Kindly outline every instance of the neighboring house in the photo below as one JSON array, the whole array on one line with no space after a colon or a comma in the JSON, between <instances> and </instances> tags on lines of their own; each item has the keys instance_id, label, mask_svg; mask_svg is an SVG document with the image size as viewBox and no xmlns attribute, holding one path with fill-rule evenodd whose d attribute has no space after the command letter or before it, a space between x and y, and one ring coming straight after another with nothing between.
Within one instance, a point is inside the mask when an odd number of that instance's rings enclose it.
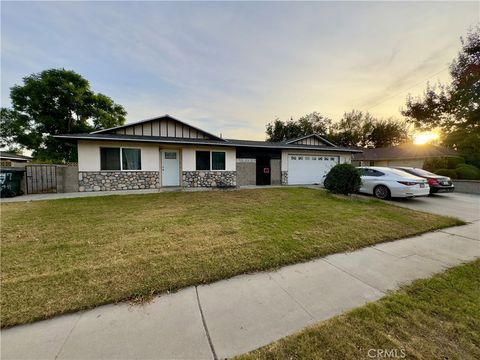
<instances>
[{"instance_id":1,"label":"neighboring house","mask_svg":"<svg viewBox=\"0 0 480 360\"><path fill-rule=\"evenodd\" d=\"M451 149L446 148L430 144L417 145L412 143L401 144L397 146L369 149L364 149L363 153L354 154L352 163L355 165L364 166L407 166L411 167L422 168L426 159L442 157L452 157L459 156L457 152Z\"/></svg>"},{"instance_id":2,"label":"neighboring house","mask_svg":"<svg viewBox=\"0 0 480 360\"><path fill-rule=\"evenodd\" d=\"M0 151L0 167L23 167L29 162L32 160L32 157L14 154L13 153L3 152Z\"/></svg>"},{"instance_id":3,"label":"neighboring house","mask_svg":"<svg viewBox=\"0 0 480 360\"><path fill-rule=\"evenodd\" d=\"M224 139L185 123L168 115L86 134L64 135L55 136L78 143L79 191L94 191L157 188L169 186L196 187L222 187L252 185L309 184L320 183L322 178L333 165L340 163L350 163L352 154L361 150L338 147L316 134L281 142L270 142Z\"/></svg>"}]
</instances>

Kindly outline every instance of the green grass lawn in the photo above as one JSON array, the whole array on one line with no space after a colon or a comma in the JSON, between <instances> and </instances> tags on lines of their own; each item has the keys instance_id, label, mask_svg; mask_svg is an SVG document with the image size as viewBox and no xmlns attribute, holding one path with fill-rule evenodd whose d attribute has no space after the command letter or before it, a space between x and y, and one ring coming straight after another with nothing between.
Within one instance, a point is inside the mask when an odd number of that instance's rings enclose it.
<instances>
[{"instance_id":1,"label":"green grass lawn","mask_svg":"<svg viewBox=\"0 0 480 360\"><path fill-rule=\"evenodd\" d=\"M480 359L480 259L472 263L453 268L442 274L426 280L419 280L378 301L359 308L345 314L320 323L294 335L285 338L249 354L239 357L239 360L280 359L361 359L378 358L435 359ZM369 349L381 349L396 353L397 357L377 356L375 350Z\"/></svg>"},{"instance_id":2,"label":"green grass lawn","mask_svg":"<svg viewBox=\"0 0 480 360\"><path fill-rule=\"evenodd\" d=\"M1 327L10 326L102 304L135 298L141 298L191 285L205 283L242 273L269 269L337 252L349 251L373 244L416 234L439 228L461 224L459 220L414 211L389 205L376 200L348 199L334 196L322 191L300 188L279 188L273 189L186 193L181 192L140 195L81 198L60 200L1 204L1 252L2 270Z\"/></svg>"}]
</instances>

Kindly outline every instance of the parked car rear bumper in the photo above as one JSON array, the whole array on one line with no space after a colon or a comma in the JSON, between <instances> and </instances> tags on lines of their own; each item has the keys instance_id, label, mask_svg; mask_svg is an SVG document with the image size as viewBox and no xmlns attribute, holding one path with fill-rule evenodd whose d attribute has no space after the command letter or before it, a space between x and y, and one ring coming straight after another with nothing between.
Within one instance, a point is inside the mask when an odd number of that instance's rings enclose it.
<instances>
[{"instance_id":1,"label":"parked car rear bumper","mask_svg":"<svg viewBox=\"0 0 480 360\"><path fill-rule=\"evenodd\" d=\"M430 189L428 185L424 188L412 187L398 188L392 191L391 192L391 196L394 197L399 197L406 198L411 197L428 196L430 193Z\"/></svg>"},{"instance_id":2,"label":"parked car rear bumper","mask_svg":"<svg viewBox=\"0 0 480 360\"><path fill-rule=\"evenodd\" d=\"M440 186L430 187L430 193L448 192L453 192L455 188L455 186L453 185L449 186Z\"/></svg>"}]
</instances>

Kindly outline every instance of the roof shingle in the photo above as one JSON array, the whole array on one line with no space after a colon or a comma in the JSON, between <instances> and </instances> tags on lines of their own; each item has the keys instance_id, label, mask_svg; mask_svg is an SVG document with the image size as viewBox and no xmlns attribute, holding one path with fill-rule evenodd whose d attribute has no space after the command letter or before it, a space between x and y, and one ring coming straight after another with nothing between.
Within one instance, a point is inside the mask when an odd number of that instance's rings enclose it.
<instances>
[{"instance_id":1,"label":"roof shingle","mask_svg":"<svg viewBox=\"0 0 480 360\"><path fill-rule=\"evenodd\" d=\"M407 143L396 146L368 149L364 149L363 153L355 154L353 160L364 160L369 161L380 160L401 159L424 158L452 156L458 156L458 153L454 150L430 144L419 145L411 143Z\"/></svg>"}]
</instances>

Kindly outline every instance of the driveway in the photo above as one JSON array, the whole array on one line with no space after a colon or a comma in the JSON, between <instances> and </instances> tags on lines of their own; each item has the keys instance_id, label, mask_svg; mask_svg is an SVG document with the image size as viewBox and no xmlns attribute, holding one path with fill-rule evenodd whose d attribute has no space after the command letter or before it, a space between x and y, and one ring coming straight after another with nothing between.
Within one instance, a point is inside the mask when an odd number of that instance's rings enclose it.
<instances>
[{"instance_id":1,"label":"driveway","mask_svg":"<svg viewBox=\"0 0 480 360\"><path fill-rule=\"evenodd\" d=\"M388 201L394 205L395 205L421 211L447 216L455 217L464 221L469 222L480 220L480 195L457 193L448 193L444 194L436 194L432 196L407 199L393 199Z\"/></svg>"}]
</instances>

